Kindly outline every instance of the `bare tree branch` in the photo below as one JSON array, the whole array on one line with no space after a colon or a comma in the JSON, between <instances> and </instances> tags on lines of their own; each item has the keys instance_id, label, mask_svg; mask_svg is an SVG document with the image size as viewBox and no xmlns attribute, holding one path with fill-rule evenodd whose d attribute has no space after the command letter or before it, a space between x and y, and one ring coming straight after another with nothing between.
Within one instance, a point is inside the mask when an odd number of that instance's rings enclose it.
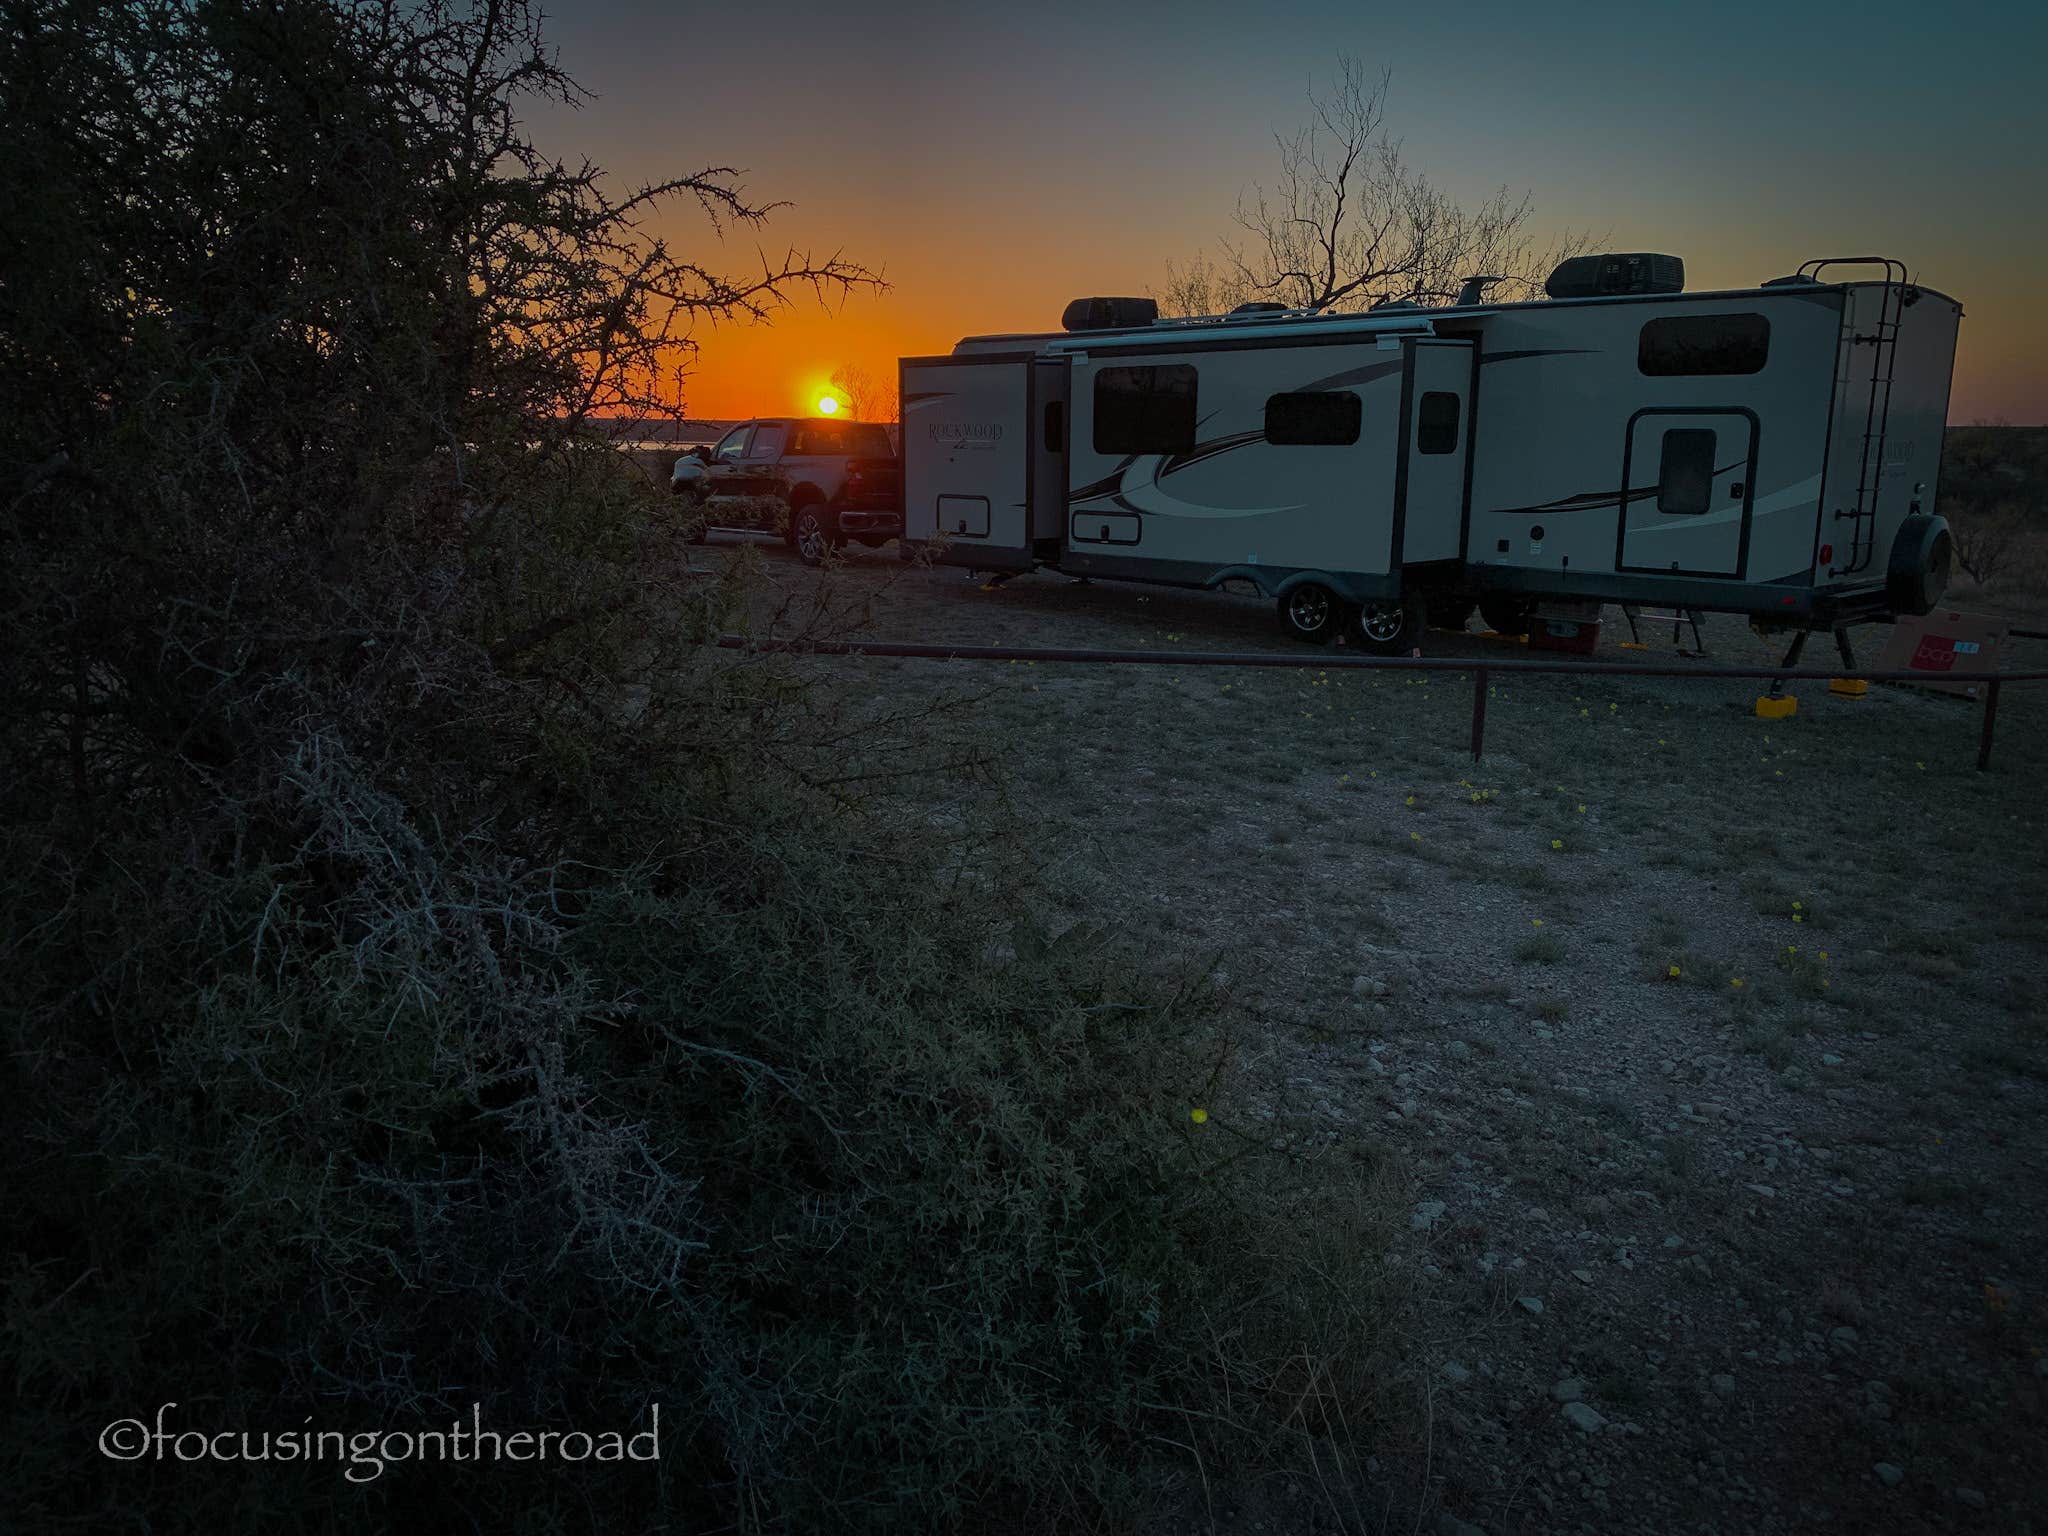
<instances>
[{"instance_id":1,"label":"bare tree branch","mask_svg":"<svg viewBox=\"0 0 2048 1536\"><path fill-rule=\"evenodd\" d=\"M1504 186L1476 208L1464 208L1406 161L1403 145L1385 126L1391 72L1369 81L1357 59L1344 57L1334 86L1309 98L1310 122L1298 132L1274 135L1280 171L1272 188L1259 184L1240 195L1232 218L1239 235L1221 240L1218 264L1199 254L1183 268L1170 264L1161 309L1168 314L1205 314L1250 300L1278 302L1292 308L1358 310L1397 300L1426 304L1448 304L1470 276L1502 278L1501 296L1529 297L1556 263L1591 246L1587 236L1566 232L1541 245L1532 229L1533 203L1526 193L1517 200Z\"/></svg>"}]
</instances>

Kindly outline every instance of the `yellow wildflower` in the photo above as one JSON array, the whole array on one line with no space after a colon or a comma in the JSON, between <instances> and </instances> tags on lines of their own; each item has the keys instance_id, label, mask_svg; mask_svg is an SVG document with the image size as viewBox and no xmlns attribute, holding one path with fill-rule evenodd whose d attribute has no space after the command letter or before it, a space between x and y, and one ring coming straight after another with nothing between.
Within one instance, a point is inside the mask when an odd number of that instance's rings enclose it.
<instances>
[{"instance_id":1,"label":"yellow wildflower","mask_svg":"<svg viewBox=\"0 0 2048 1536\"><path fill-rule=\"evenodd\" d=\"M1190 1110L1190 1118L1192 1122L1198 1125L1206 1123L1208 1116L1206 1109L1197 1107Z\"/></svg>"}]
</instances>

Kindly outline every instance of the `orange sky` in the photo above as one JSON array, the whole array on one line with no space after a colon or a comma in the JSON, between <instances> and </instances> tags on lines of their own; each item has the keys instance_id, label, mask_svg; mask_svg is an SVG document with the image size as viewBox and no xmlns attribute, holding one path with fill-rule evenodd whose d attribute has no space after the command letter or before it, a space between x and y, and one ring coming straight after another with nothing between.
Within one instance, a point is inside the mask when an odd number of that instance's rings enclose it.
<instances>
[{"instance_id":1,"label":"orange sky","mask_svg":"<svg viewBox=\"0 0 2048 1536\"><path fill-rule=\"evenodd\" d=\"M668 6L619 0L583 6L553 24L563 63L596 97L577 111L534 111L530 128L551 152L592 158L626 183L722 163L743 167L753 196L793 202L763 231L718 243L691 209L675 209L664 228L689 255L730 270L758 270L755 238L776 257L788 243L878 266L893 286L824 312L806 297L768 326L706 330L687 400L692 415L721 418L812 408L818 387L843 362L892 381L899 355L947 351L963 334L1052 327L1073 296L1157 291L1165 269L1225 233L1239 189L1272 174L1272 133L1303 121L1305 89L1341 49L1396 70L1389 119L1415 165L1473 204L1502 184L1533 194L1541 238L1563 227L1601 232L1605 249L1670 251L1685 258L1689 288L1754 285L1817 255L1889 253L1966 307L1950 420L2048 421L2048 309L2039 275L2048 241L2048 184L2036 157L2048 127L2035 72L2048 51L2048 10L1959 0L1932 25L1924 9L1876 0L1848 7L1725 0L1707 28L1695 11L1590 2L1563 11L1469 0L1454 26L1421 14L1395 19L1332 0L1267 6L1254 28L1240 6L1181 4L982 10L966 4L859 9L793 0L766 22L734 11L684 24Z\"/></svg>"}]
</instances>

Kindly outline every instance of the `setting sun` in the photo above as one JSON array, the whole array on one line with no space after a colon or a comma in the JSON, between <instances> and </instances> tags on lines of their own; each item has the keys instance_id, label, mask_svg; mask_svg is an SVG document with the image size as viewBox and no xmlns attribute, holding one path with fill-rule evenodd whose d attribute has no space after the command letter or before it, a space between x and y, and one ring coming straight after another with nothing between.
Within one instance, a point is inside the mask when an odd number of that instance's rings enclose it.
<instances>
[{"instance_id":1,"label":"setting sun","mask_svg":"<svg viewBox=\"0 0 2048 1536\"><path fill-rule=\"evenodd\" d=\"M829 395L823 395L816 401L819 414L829 416L835 414L839 408L839 402L833 397Z\"/></svg>"}]
</instances>

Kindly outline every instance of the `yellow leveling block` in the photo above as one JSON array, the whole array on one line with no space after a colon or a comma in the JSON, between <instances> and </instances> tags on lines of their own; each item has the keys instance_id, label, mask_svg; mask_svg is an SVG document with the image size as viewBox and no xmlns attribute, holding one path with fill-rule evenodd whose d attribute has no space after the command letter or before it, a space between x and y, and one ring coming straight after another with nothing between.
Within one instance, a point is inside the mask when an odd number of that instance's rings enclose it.
<instances>
[{"instance_id":1,"label":"yellow leveling block","mask_svg":"<svg viewBox=\"0 0 2048 1536\"><path fill-rule=\"evenodd\" d=\"M1829 684L1829 692L1833 695L1850 698L1859 698L1867 695L1869 686L1868 681L1863 679L1832 679Z\"/></svg>"},{"instance_id":2,"label":"yellow leveling block","mask_svg":"<svg viewBox=\"0 0 2048 1536\"><path fill-rule=\"evenodd\" d=\"M1787 695L1774 698L1767 695L1757 697L1755 704L1755 714L1758 718L1769 719L1780 719L1792 716L1796 713L1797 705L1796 697Z\"/></svg>"}]
</instances>

